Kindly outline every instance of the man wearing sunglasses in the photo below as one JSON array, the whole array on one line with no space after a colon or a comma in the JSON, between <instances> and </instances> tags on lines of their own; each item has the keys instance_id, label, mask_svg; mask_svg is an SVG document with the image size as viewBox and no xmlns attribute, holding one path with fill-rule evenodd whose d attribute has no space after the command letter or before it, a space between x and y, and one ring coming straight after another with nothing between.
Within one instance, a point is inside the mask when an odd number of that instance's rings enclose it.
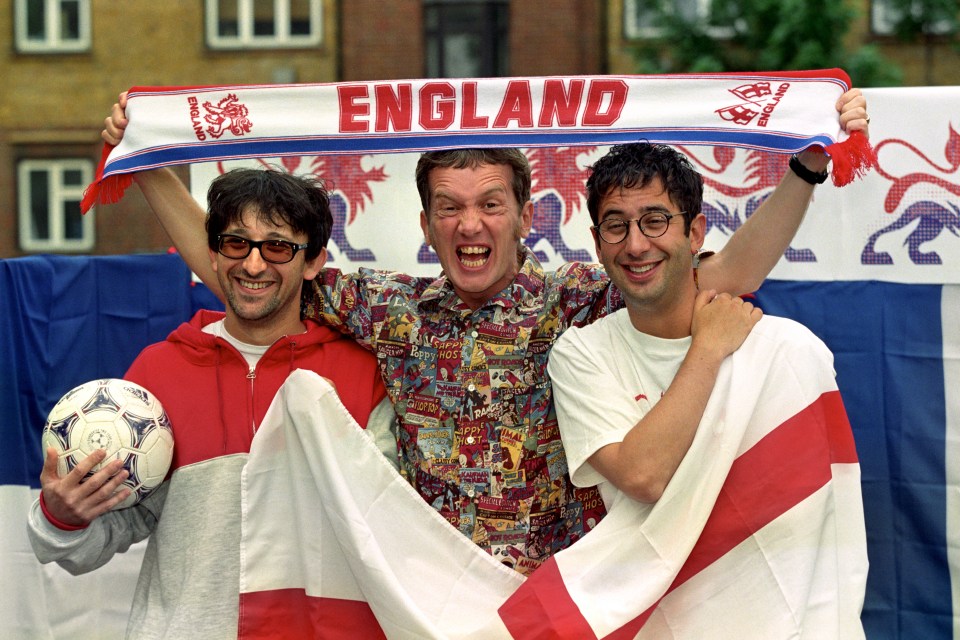
<instances>
[{"instance_id":1,"label":"man wearing sunglasses","mask_svg":"<svg viewBox=\"0 0 960 640\"><path fill-rule=\"evenodd\" d=\"M149 537L127 630L138 637L236 638L238 625L240 548L240 478L255 433L280 386L294 369L312 370L331 381L346 408L377 442L388 458L396 462L396 436L391 432L394 417L373 356L337 331L300 317L301 291L323 267L332 221L327 194L317 182L277 171L238 169L218 177L209 188L206 226L209 262L226 300L226 313L201 311L162 342L145 348L125 376L152 391L164 406L174 430L175 448L170 475L160 488L135 507L111 511L130 491L114 492L127 475L115 460L81 483L87 473L105 457L102 451L94 452L65 477L58 477L55 453L48 452L41 478L42 496L30 513L30 539L41 562L56 561L73 574L94 570L135 542Z\"/></svg>"}]
</instances>

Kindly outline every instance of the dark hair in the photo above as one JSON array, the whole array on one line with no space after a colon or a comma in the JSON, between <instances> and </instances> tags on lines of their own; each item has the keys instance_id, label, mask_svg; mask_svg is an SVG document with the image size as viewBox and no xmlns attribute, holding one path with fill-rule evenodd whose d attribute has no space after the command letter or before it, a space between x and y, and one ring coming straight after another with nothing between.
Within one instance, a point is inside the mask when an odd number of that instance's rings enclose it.
<instances>
[{"instance_id":1,"label":"dark hair","mask_svg":"<svg viewBox=\"0 0 960 640\"><path fill-rule=\"evenodd\" d=\"M428 180L430 171L436 168L474 168L484 164L491 165L505 164L513 170L513 192L521 208L530 199L531 187L531 168L526 156L517 148L477 148L475 149L456 149L427 152L421 155L416 168L416 182L424 212L429 213L430 197Z\"/></svg>"},{"instance_id":2,"label":"dark hair","mask_svg":"<svg viewBox=\"0 0 960 640\"><path fill-rule=\"evenodd\" d=\"M286 224L295 232L307 234L308 239L304 257L308 261L318 256L329 240L333 224L328 195L322 183L312 176L295 176L280 170L240 168L229 171L215 178L209 187L207 196L208 210L206 225L209 247L216 252L218 244L217 237L231 224L240 222L242 215L247 208L256 213L258 219L275 225Z\"/></svg>"},{"instance_id":3,"label":"dark hair","mask_svg":"<svg viewBox=\"0 0 960 640\"><path fill-rule=\"evenodd\" d=\"M587 181L587 207L594 225L598 224L600 201L616 189L644 188L655 178L659 177L670 199L684 214L684 233L689 234L691 221L701 212L703 195L703 179L683 154L666 145L640 142L613 146L609 152L592 165L592 172Z\"/></svg>"}]
</instances>

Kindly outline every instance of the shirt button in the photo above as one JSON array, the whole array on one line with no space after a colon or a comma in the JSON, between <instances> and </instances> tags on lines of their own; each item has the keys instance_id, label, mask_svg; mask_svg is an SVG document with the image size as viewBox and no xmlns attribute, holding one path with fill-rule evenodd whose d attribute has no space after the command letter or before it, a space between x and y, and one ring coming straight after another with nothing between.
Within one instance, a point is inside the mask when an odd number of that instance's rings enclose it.
<instances>
[{"instance_id":1,"label":"shirt button","mask_svg":"<svg viewBox=\"0 0 960 640\"><path fill-rule=\"evenodd\" d=\"M472 330L470 334L474 338L478 337L478 331L474 330Z\"/></svg>"},{"instance_id":2,"label":"shirt button","mask_svg":"<svg viewBox=\"0 0 960 640\"><path fill-rule=\"evenodd\" d=\"M475 438L472 436L468 436L466 440L466 441L468 444L472 444L475 442Z\"/></svg>"}]
</instances>

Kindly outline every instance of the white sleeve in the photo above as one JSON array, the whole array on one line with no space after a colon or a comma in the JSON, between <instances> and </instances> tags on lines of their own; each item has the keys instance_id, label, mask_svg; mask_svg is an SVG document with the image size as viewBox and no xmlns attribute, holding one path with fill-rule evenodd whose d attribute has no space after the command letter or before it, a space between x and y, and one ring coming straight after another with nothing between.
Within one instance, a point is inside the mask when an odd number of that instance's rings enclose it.
<instances>
[{"instance_id":1,"label":"white sleeve","mask_svg":"<svg viewBox=\"0 0 960 640\"><path fill-rule=\"evenodd\" d=\"M106 564L117 553L123 553L133 544L147 538L155 528L163 507L169 483L165 482L136 506L120 510L110 511L95 519L85 529L73 531L62 530L53 525L43 513L38 500L34 501L28 514L27 531L30 542L36 556L41 563L55 562L73 575L86 573Z\"/></svg>"},{"instance_id":2,"label":"white sleeve","mask_svg":"<svg viewBox=\"0 0 960 640\"><path fill-rule=\"evenodd\" d=\"M370 414L367 422L367 426L364 432L373 440L386 459L399 471L399 465L397 437L397 421L393 405L388 398L384 398L374 409Z\"/></svg>"},{"instance_id":3,"label":"white sleeve","mask_svg":"<svg viewBox=\"0 0 960 640\"><path fill-rule=\"evenodd\" d=\"M586 461L599 449L609 444L622 441L626 434L642 416L636 401L625 390L616 368L615 342L608 339L609 333L601 330L597 323L588 327L567 329L552 349L548 362L548 370L552 383L558 422L572 482L577 486L593 486L606 480ZM620 359L628 359L629 355L621 348Z\"/></svg>"}]
</instances>

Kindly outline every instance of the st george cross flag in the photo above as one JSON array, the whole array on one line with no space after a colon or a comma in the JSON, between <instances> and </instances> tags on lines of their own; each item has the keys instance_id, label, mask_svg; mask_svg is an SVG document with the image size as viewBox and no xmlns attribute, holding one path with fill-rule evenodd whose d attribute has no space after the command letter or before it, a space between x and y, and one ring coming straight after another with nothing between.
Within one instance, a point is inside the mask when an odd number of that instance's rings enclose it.
<instances>
[{"instance_id":1,"label":"st george cross flag","mask_svg":"<svg viewBox=\"0 0 960 640\"><path fill-rule=\"evenodd\" d=\"M594 146L643 140L678 145L721 145L782 152L797 152L812 146L823 147L832 158L834 183L845 185L872 166L876 158L863 135L847 137L840 128L834 104L850 86L850 78L840 69L812 71L633 76L585 76L422 80L320 84L193 87L135 87L129 91L126 112L129 124L118 147L106 146L94 183L86 191L81 207L86 212L95 202L115 203L129 184L131 172L178 164L254 158L333 154L364 154L472 147Z\"/></svg>"},{"instance_id":2,"label":"st george cross flag","mask_svg":"<svg viewBox=\"0 0 960 640\"><path fill-rule=\"evenodd\" d=\"M863 638L860 616L868 567L857 458L849 424L834 380L831 355L819 340L794 322L767 318L761 331L725 362L694 443L660 501L651 506L624 500L583 540L556 555L527 580L508 571L455 530L405 484L343 409L329 385L313 373L297 372L285 384L259 432L244 473L240 632L241 638L328 637L453 638L739 638L748 637Z\"/></svg>"},{"instance_id":3,"label":"st george cross flag","mask_svg":"<svg viewBox=\"0 0 960 640\"><path fill-rule=\"evenodd\" d=\"M321 638L425 638L504 638L507 633L497 617L496 608L523 583L523 578L482 551L449 524L395 471L342 405L331 386L315 373L298 369L285 381L259 429L242 475L242 521L239 637L244 639Z\"/></svg>"}]
</instances>

